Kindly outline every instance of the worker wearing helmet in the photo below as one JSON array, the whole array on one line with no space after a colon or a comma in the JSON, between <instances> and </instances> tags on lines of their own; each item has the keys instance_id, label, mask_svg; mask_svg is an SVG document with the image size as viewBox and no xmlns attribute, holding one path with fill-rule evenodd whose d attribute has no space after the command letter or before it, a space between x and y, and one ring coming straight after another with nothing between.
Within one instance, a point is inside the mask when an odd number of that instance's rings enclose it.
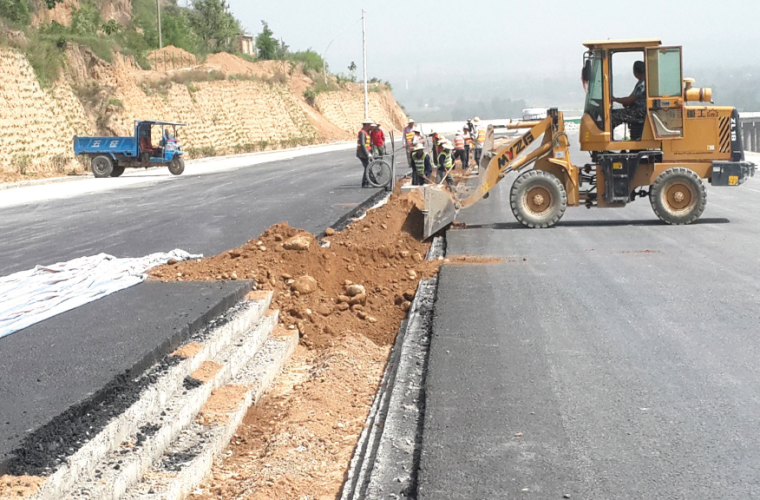
<instances>
[{"instance_id":1,"label":"worker wearing helmet","mask_svg":"<svg viewBox=\"0 0 760 500\"><path fill-rule=\"evenodd\" d=\"M454 159L459 159L461 162L461 167L463 170L466 168L465 155L465 142L461 132L457 132L454 141Z\"/></svg>"},{"instance_id":2,"label":"worker wearing helmet","mask_svg":"<svg viewBox=\"0 0 760 500\"><path fill-rule=\"evenodd\" d=\"M380 123L376 123L372 129L371 133L372 149L373 157L381 159L385 156L385 136L384 132L381 127Z\"/></svg>"},{"instance_id":3,"label":"worker wearing helmet","mask_svg":"<svg viewBox=\"0 0 760 500\"><path fill-rule=\"evenodd\" d=\"M484 128L480 127L480 121L479 117L475 117L472 121L472 127L471 131L474 148L473 152L474 154L474 160L479 167L482 156L483 147L485 140L486 132Z\"/></svg>"},{"instance_id":4,"label":"worker wearing helmet","mask_svg":"<svg viewBox=\"0 0 760 500\"><path fill-rule=\"evenodd\" d=\"M463 168L465 169L469 168L470 151L473 146L473 142L468 125L463 128L462 138L463 137L465 144L465 150L463 162Z\"/></svg>"},{"instance_id":5,"label":"worker wearing helmet","mask_svg":"<svg viewBox=\"0 0 760 500\"><path fill-rule=\"evenodd\" d=\"M415 135L414 131L415 127L415 122L413 119L409 119L408 125L404 128L403 132L403 136L404 146L406 151L408 163L410 167L412 166L411 153L414 146L413 142Z\"/></svg>"},{"instance_id":6,"label":"worker wearing helmet","mask_svg":"<svg viewBox=\"0 0 760 500\"><path fill-rule=\"evenodd\" d=\"M437 170L436 181L437 183L441 183L444 177L449 188L453 189L454 185L454 180L451 172L453 169L453 164L452 151L454 150L454 146L448 141L444 140L441 144L441 150L438 161L439 166Z\"/></svg>"},{"instance_id":7,"label":"worker wearing helmet","mask_svg":"<svg viewBox=\"0 0 760 500\"><path fill-rule=\"evenodd\" d=\"M373 125L373 121L365 120L362 124L362 129L358 132L357 143L357 150L356 155L360 160L364 170L362 181L362 188L371 187L368 180L368 168L369 164L373 159L371 147L371 142L370 131Z\"/></svg>"},{"instance_id":8,"label":"worker wearing helmet","mask_svg":"<svg viewBox=\"0 0 760 500\"><path fill-rule=\"evenodd\" d=\"M414 147L411 155L413 168L412 171L412 184L420 186L426 184L432 173L432 165L430 160L430 156L426 153L424 144L420 142Z\"/></svg>"}]
</instances>

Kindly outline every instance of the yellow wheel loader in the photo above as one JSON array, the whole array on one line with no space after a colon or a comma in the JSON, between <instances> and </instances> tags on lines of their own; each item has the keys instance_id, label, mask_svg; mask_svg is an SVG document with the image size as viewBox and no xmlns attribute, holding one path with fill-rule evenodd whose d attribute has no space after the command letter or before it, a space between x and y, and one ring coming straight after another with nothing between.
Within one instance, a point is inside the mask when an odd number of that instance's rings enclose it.
<instances>
[{"instance_id":1,"label":"yellow wheel loader","mask_svg":"<svg viewBox=\"0 0 760 500\"><path fill-rule=\"evenodd\" d=\"M681 46L662 46L659 39L586 41L582 77L587 94L579 131L580 149L590 153L590 164L576 166L571 161L563 114L556 109L549 109L544 120L489 126L479 169L479 185L467 198L459 200L437 186L426 186L423 190L425 201L425 237L429 237L453 222L459 210L470 206L487 196L490 190L511 171L521 172L512 185L510 196L511 209L519 222L530 228L548 228L559 222L568 206L605 207L622 207L640 197L648 197L655 214L667 224L688 224L697 220L705 209L706 191L702 178L714 186L738 186L754 174L755 165L745 161L738 113L734 107L698 105L687 105L687 102L712 102L712 89L692 87L695 80L683 77ZM631 123L624 137L612 129L614 103L623 96L613 96L614 64L638 58L645 64L646 114L643 123ZM530 129L523 134L498 145L494 134L501 129Z\"/></svg>"}]
</instances>

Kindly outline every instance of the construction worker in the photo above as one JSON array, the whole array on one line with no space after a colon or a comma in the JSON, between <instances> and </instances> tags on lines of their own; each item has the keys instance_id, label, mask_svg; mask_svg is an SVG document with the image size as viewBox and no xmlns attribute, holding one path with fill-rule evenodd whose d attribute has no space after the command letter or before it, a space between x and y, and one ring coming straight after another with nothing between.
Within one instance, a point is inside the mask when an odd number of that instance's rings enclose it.
<instances>
[{"instance_id":1,"label":"construction worker","mask_svg":"<svg viewBox=\"0 0 760 500\"><path fill-rule=\"evenodd\" d=\"M356 157L360 159L364 170L362 181L362 188L371 187L368 180L368 169L369 163L373 160L373 156L371 146L371 141L370 132L373 125L373 121L366 121L362 122L362 129L358 132Z\"/></svg>"},{"instance_id":2,"label":"construction worker","mask_svg":"<svg viewBox=\"0 0 760 500\"><path fill-rule=\"evenodd\" d=\"M458 158L461 162L461 167L463 170L466 169L465 153L465 142L462 133L457 132L454 141L454 149L455 159Z\"/></svg>"},{"instance_id":3,"label":"construction worker","mask_svg":"<svg viewBox=\"0 0 760 500\"><path fill-rule=\"evenodd\" d=\"M470 151L473 146L473 142L468 125L463 128L463 134L462 134L465 144L465 148L463 168L465 169L469 168Z\"/></svg>"},{"instance_id":4,"label":"construction worker","mask_svg":"<svg viewBox=\"0 0 760 500\"><path fill-rule=\"evenodd\" d=\"M413 163L411 159L411 153L414 146L413 140L415 136L414 132L415 128L415 122L413 119L409 119L408 125L404 128L403 133L403 138L405 150L407 155L408 165L412 168Z\"/></svg>"},{"instance_id":5,"label":"construction worker","mask_svg":"<svg viewBox=\"0 0 760 500\"><path fill-rule=\"evenodd\" d=\"M382 159L385 155L385 136L384 132L381 128L381 124L377 123L373 128L371 132L372 151L373 155L376 159Z\"/></svg>"},{"instance_id":6,"label":"construction worker","mask_svg":"<svg viewBox=\"0 0 760 500\"><path fill-rule=\"evenodd\" d=\"M438 153L437 149L439 140L439 135L436 131L431 131L431 136L430 134L432 144L431 147L431 151L433 158L433 163L436 168L438 166L437 159Z\"/></svg>"},{"instance_id":7,"label":"construction worker","mask_svg":"<svg viewBox=\"0 0 760 500\"><path fill-rule=\"evenodd\" d=\"M414 147L411 155L413 168L412 175L412 184L420 186L426 184L432 173L432 165L430 160L430 156L426 153L424 145L420 142Z\"/></svg>"},{"instance_id":8,"label":"construction worker","mask_svg":"<svg viewBox=\"0 0 760 500\"><path fill-rule=\"evenodd\" d=\"M441 151L439 155L436 182L441 183L444 177L449 188L453 189L454 185L454 180L451 172L453 169L453 162L452 153L454 146L448 141L444 140L441 144Z\"/></svg>"},{"instance_id":9,"label":"construction worker","mask_svg":"<svg viewBox=\"0 0 760 500\"><path fill-rule=\"evenodd\" d=\"M480 121L479 117L475 117L472 122L473 123L472 138L474 142L474 160L479 167L482 156L483 148L485 141L486 136L486 132L484 128L480 127Z\"/></svg>"}]
</instances>

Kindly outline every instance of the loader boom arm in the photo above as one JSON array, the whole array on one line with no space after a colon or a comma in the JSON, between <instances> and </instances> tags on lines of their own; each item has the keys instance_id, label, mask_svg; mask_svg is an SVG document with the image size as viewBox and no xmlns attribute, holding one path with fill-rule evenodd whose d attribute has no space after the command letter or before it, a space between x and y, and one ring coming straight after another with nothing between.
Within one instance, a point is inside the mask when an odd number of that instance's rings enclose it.
<instances>
[{"instance_id":1,"label":"loader boom arm","mask_svg":"<svg viewBox=\"0 0 760 500\"><path fill-rule=\"evenodd\" d=\"M489 126L480 167L480 183L476 190L467 198L460 202L462 208L471 206L481 199L499 182L511 171L516 171L549 152L552 148L553 141L544 141L542 145L526 155L530 145L540 136L547 133L564 132L557 127L555 118L549 116L545 119L540 121L526 122L519 122L501 127L512 129L531 128L525 133L514 140L494 149L494 126ZM563 123L560 119L558 123Z\"/></svg>"}]
</instances>

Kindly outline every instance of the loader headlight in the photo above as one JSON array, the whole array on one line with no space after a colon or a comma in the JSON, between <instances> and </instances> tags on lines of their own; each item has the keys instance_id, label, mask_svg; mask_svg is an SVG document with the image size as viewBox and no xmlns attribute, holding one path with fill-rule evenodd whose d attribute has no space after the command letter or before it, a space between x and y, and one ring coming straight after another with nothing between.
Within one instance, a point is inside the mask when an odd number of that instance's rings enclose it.
<instances>
[{"instance_id":1,"label":"loader headlight","mask_svg":"<svg viewBox=\"0 0 760 500\"><path fill-rule=\"evenodd\" d=\"M166 151L176 151L178 148L179 147L177 143L167 143L165 147Z\"/></svg>"}]
</instances>

